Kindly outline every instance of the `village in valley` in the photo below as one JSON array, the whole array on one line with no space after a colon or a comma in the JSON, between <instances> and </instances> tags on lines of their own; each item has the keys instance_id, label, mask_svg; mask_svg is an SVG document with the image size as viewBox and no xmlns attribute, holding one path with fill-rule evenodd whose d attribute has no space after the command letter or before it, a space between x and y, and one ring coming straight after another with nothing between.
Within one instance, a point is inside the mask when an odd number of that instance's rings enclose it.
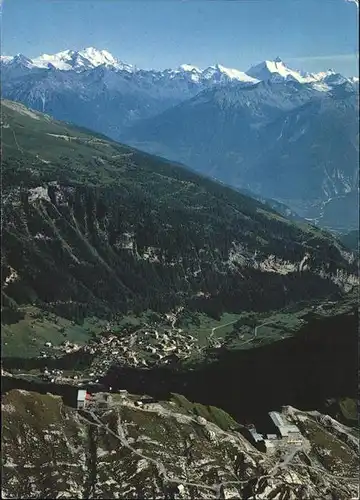
<instances>
[{"instance_id":1,"label":"village in valley","mask_svg":"<svg viewBox=\"0 0 360 500\"><path fill-rule=\"evenodd\" d=\"M66 339L60 346L53 346L50 342L46 343L40 355L45 359L61 355L75 355L80 358L84 356L91 356L92 360L90 366L83 375L86 379L90 378L95 381L106 374L110 367L115 364L130 367L152 367L160 365L176 365L179 361L187 358L202 350L194 336L184 333L181 329L173 328L157 328L146 325L130 333L125 329L120 334L115 334L109 329L100 336L94 338L88 344L81 346ZM72 376L59 369L49 369L45 367L41 376L48 381L60 383L66 381L68 384L72 380L74 384L81 385L81 380L76 372Z\"/></svg>"},{"instance_id":2,"label":"village in valley","mask_svg":"<svg viewBox=\"0 0 360 500\"><path fill-rule=\"evenodd\" d=\"M137 325L128 323L120 327L115 327L109 322L100 333L92 336L86 344L80 344L66 338L58 345L54 345L49 341L45 342L40 354L43 359L65 356L71 356L91 358L90 367L81 373L82 378L97 380L106 374L112 365L143 368L150 368L160 366L170 366L175 367L186 360L197 359L202 356L210 349L217 349L223 346L242 348L270 339L274 328L279 328L276 323L281 326L282 317L273 319L259 317L257 320L245 313L240 321L241 325L234 325L239 322L239 315L225 317L219 322L211 321L200 327L201 335L197 327L187 328L179 324L179 318L183 308L179 308L176 312L168 313L158 321L142 321ZM69 374L57 369L52 370L45 368L42 374L43 378L49 381L58 383L64 381L80 385L80 373ZM281 327L282 335L277 338L284 338L285 333ZM302 324L304 320L298 319L298 325Z\"/></svg>"},{"instance_id":3,"label":"village in valley","mask_svg":"<svg viewBox=\"0 0 360 500\"><path fill-rule=\"evenodd\" d=\"M55 346L47 341L39 357L50 360L62 356L75 356L79 358L90 356L92 360L85 371L71 371L45 367L41 371L40 378L46 383L65 384L78 388L76 400L72 403L80 411L98 413L115 406L124 405L151 412L153 406L158 407L159 403L151 398L139 397L130 394L124 389L114 391L112 387L102 388L108 392L99 392L99 383L113 365L146 368L168 365L173 366L208 347L221 345L221 337L212 338L214 333L213 328L205 345L201 345L194 336L175 327L176 315L168 319L169 327L151 325L147 324L136 327L124 327L121 332L114 333L110 325L99 336L95 336L85 345L79 345L66 339L61 345ZM263 429L257 429L253 424L245 425L239 424L239 431L255 448L267 454L279 453L283 456L295 449L300 450L304 445L304 439L298 427L282 414L272 410L268 415L268 425ZM194 419L198 425L205 426L209 423L203 417L194 415Z\"/></svg>"}]
</instances>

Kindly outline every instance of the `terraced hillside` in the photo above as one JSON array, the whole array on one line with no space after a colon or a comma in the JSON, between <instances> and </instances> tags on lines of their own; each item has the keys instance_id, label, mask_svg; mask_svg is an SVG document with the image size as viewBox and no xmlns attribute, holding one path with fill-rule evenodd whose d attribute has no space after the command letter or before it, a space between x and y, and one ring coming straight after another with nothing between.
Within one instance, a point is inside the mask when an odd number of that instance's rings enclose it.
<instances>
[{"instance_id":1,"label":"terraced hillside","mask_svg":"<svg viewBox=\"0 0 360 500\"><path fill-rule=\"evenodd\" d=\"M14 329L30 309L82 324L85 318L95 317L105 319L126 314L140 314L150 310L166 313L180 306L217 316L225 312L270 310L300 299L342 294L357 284L355 257L330 235L311 226L291 222L263 204L176 165L111 141L104 137L53 119L9 101L3 101L1 122L3 163L2 189L3 231L2 273L3 322Z\"/></svg>"}]
</instances>

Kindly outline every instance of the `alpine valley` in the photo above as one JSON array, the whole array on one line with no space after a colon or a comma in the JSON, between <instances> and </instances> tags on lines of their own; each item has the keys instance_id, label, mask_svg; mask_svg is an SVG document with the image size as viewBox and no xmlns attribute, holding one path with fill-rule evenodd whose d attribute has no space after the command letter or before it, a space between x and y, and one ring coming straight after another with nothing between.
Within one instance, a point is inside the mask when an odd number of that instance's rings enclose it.
<instances>
[{"instance_id":1,"label":"alpine valley","mask_svg":"<svg viewBox=\"0 0 360 500\"><path fill-rule=\"evenodd\" d=\"M215 178L235 188L248 190L255 197L276 200L298 215L328 229L345 233L358 228L358 158L359 154L358 99L358 77L347 78L331 70L314 74L292 70L279 58L257 64L244 72L217 64L202 70L187 63L174 70L155 71L139 69L116 59L109 52L91 47L80 51L67 50L53 55L44 54L32 60L22 55L2 57L2 97L23 103L32 108L81 126L89 126L96 131L146 151L185 164L195 170Z\"/></svg>"},{"instance_id":2,"label":"alpine valley","mask_svg":"<svg viewBox=\"0 0 360 500\"><path fill-rule=\"evenodd\" d=\"M163 71L140 70L115 59L110 53L92 48L29 59L24 56L2 57L1 143L2 165L1 339L2 343L2 498L150 499L349 500L358 496L358 297L357 198L358 164L358 81L333 73L306 74L289 69L281 60L266 61L243 72L218 65L202 70L190 65Z\"/></svg>"}]
</instances>

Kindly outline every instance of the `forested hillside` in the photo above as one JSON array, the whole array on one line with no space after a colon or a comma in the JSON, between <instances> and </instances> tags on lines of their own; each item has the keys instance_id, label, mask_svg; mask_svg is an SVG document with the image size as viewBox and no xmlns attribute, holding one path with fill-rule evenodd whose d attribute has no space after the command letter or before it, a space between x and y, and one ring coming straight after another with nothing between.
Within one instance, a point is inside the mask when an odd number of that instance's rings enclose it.
<instances>
[{"instance_id":1,"label":"forested hillside","mask_svg":"<svg viewBox=\"0 0 360 500\"><path fill-rule=\"evenodd\" d=\"M278 307L289 301L347 291L355 282L356 264L352 255L329 235L310 226L290 222L259 202L193 173L184 168L108 140L104 137L54 120L10 101L3 101L2 128L3 170L3 243L2 264L4 317L13 322L17 304L33 304L78 321L88 315L107 317L127 311L138 312L150 309L164 312L185 304L190 308L217 315L225 311L256 310Z\"/></svg>"}]
</instances>

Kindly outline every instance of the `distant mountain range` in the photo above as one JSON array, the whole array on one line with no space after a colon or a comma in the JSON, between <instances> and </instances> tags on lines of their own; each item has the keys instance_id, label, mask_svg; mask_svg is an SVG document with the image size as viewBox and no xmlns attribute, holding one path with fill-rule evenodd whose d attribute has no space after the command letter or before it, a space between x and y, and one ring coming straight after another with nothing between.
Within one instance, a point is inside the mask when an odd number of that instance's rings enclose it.
<instances>
[{"instance_id":1,"label":"distant mountain range","mask_svg":"<svg viewBox=\"0 0 360 500\"><path fill-rule=\"evenodd\" d=\"M305 83L322 92L330 91L334 86L345 83L355 88L358 86L358 78L346 78L330 70L322 73L312 74L289 69L278 57L275 61L266 61L252 67L246 72L228 68L218 64L202 70L190 64L184 64L176 69L168 69L161 71L140 69L118 60L108 52L91 47L80 51L67 50L52 55L44 54L32 60L21 54L1 57L2 97L19 101L37 110L48 113L59 119L68 120L80 125L89 126L117 140L124 127L134 124L140 120L156 115L177 104L195 96L201 91L231 83L236 84L241 88L255 85L261 81Z\"/></svg>"},{"instance_id":2,"label":"distant mountain range","mask_svg":"<svg viewBox=\"0 0 360 500\"><path fill-rule=\"evenodd\" d=\"M244 72L217 64L202 70L190 64L161 71L139 69L118 60L107 51L88 48L81 51L68 50L52 55L45 54L32 60L22 55L1 57L2 96L14 100L59 119L91 128L112 138L182 163L235 187L253 192L256 197L275 199L300 215L329 228L342 231L352 230L358 226L357 192L358 178L358 77L349 78L330 70L315 74L293 70L278 58L255 65Z\"/></svg>"},{"instance_id":3,"label":"distant mountain range","mask_svg":"<svg viewBox=\"0 0 360 500\"><path fill-rule=\"evenodd\" d=\"M358 82L358 77L347 78L336 73L332 70L316 73L309 73L291 69L286 66L282 60L278 57L273 61L266 60L249 68L246 72L231 68L227 68L219 64L214 65L202 70L192 64L182 64L176 69L167 69L162 71L150 70L143 70L119 60L106 50L99 50L93 47L89 47L79 51L67 50L54 54L44 54L33 59L28 58L22 54L14 56L1 56L1 62L8 67L21 65L29 69L55 69L63 71L72 71L81 72L101 66L118 71L125 71L132 74L139 74L149 73L173 77L180 74L181 76L198 83L206 80L216 83L230 81L239 81L253 83L275 77L282 79L299 81L300 83L333 82L335 79L342 83L345 81Z\"/></svg>"},{"instance_id":4,"label":"distant mountain range","mask_svg":"<svg viewBox=\"0 0 360 500\"><path fill-rule=\"evenodd\" d=\"M359 148L358 139L358 95L346 82L329 92L319 92L307 84L292 82L281 83L261 82L245 89L233 84L210 89L156 116L136 124L122 135L123 141L144 150L179 161L235 187L248 189L261 196L275 199L286 204L302 216L315 220L322 220L327 227L340 230L357 228L358 222L357 197ZM337 208L334 212L330 207L336 201Z\"/></svg>"}]
</instances>

